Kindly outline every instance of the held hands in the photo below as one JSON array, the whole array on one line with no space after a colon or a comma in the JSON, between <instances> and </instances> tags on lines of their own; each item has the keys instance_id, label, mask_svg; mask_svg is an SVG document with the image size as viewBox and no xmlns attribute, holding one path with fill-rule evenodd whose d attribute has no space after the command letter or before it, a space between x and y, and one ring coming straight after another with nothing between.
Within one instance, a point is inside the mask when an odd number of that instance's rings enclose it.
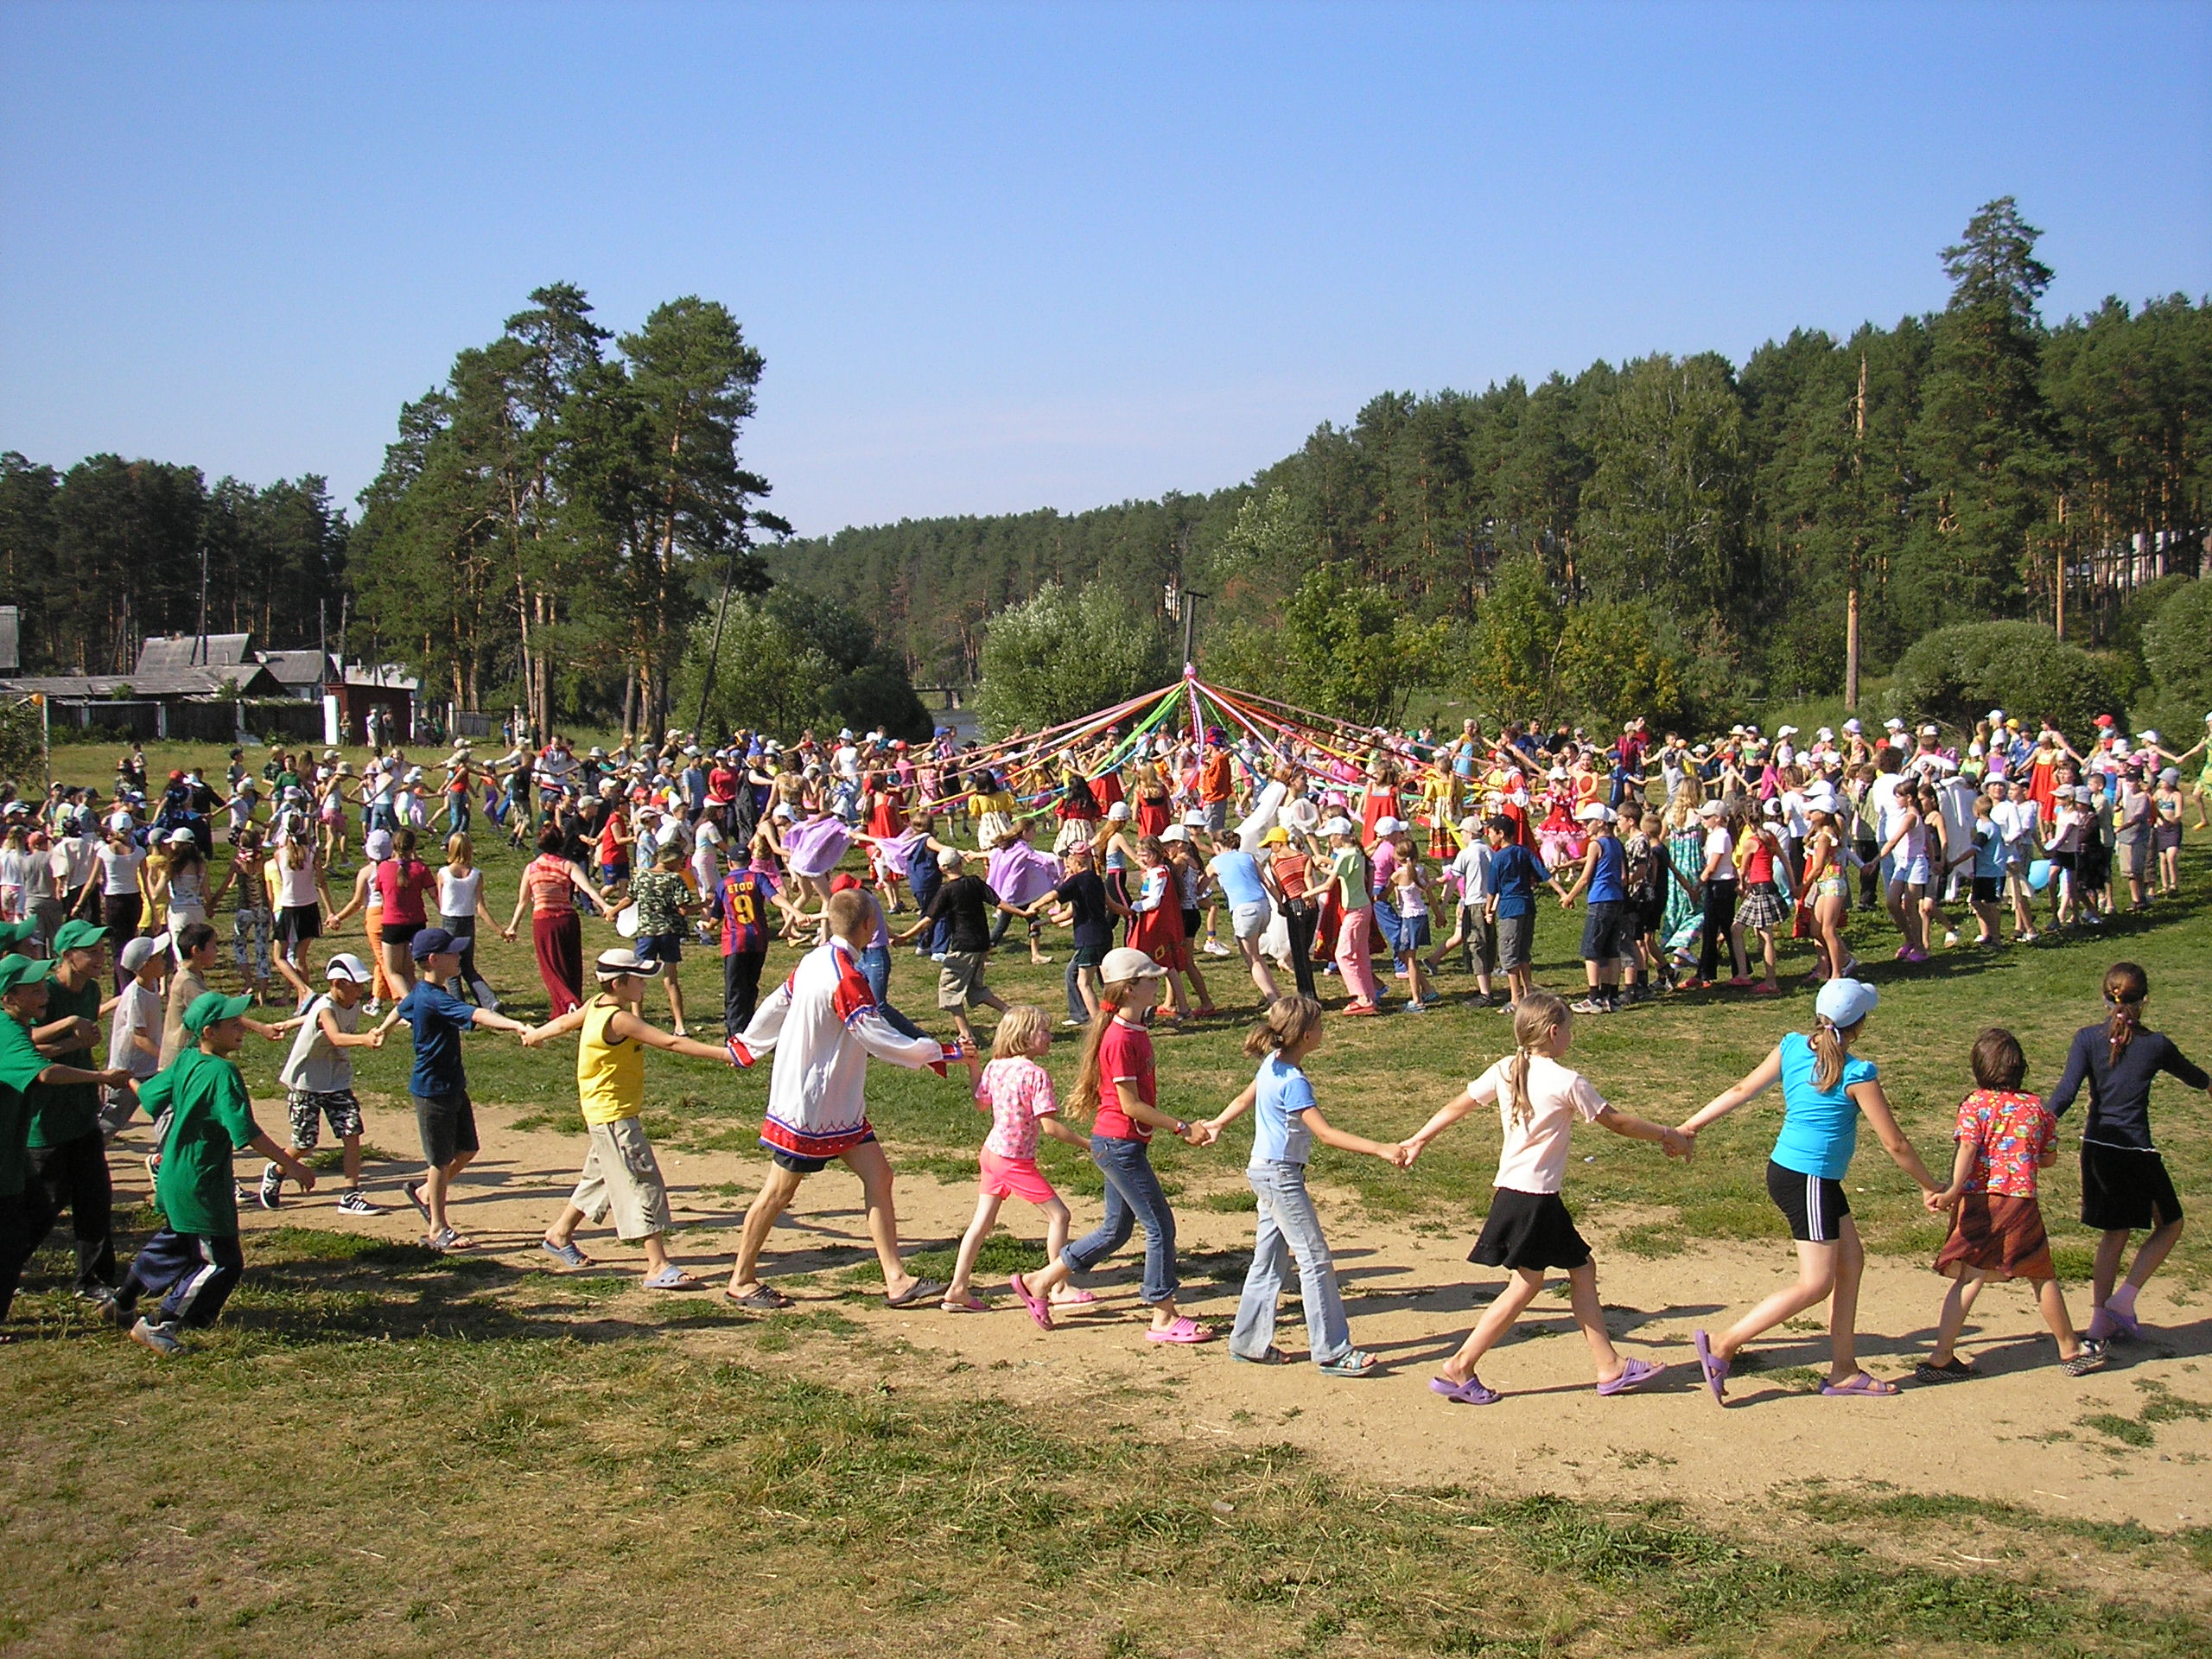
<instances>
[{"instance_id":1,"label":"held hands","mask_svg":"<svg viewBox=\"0 0 2212 1659\"><path fill-rule=\"evenodd\" d=\"M1195 1147L1203 1147L1211 1145L1218 1139L1221 1130L1219 1124L1209 1121L1193 1121L1186 1123L1181 1137L1186 1143Z\"/></svg>"},{"instance_id":2,"label":"held hands","mask_svg":"<svg viewBox=\"0 0 2212 1659\"><path fill-rule=\"evenodd\" d=\"M1679 1128L1662 1128L1659 1139L1664 1151L1670 1159L1680 1158L1687 1160L1694 1152L1694 1138Z\"/></svg>"},{"instance_id":3,"label":"held hands","mask_svg":"<svg viewBox=\"0 0 2212 1659\"><path fill-rule=\"evenodd\" d=\"M544 1039L541 1027L526 1026L518 1030L516 1033L519 1044L525 1048L534 1048L541 1045Z\"/></svg>"},{"instance_id":4,"label":"held hands","mask_svg":"<svg viewBox=\"0 0 2212 1659\"><path fill-rule=\"evenodd\" d=\"M1418 1155L1419 1147L1410 1141L1399 1143L1385 1148L1386 1158L1394 1166L1401 1170L1409 1170Z\"/></svg>"},{"instance_id":5,"label":"held hands","mask_svg":"<svg viewBox=\"0 0 2212 1659\"><path fill-rule=\"evenodd\" d=\"M1961 1190L1955 1186L1939 1189L1930 1189L1923 1193L1923 1205L1930 1214L1945 1214L1956 1206L1961 1196Z\"/></svg>"}]
</instances>

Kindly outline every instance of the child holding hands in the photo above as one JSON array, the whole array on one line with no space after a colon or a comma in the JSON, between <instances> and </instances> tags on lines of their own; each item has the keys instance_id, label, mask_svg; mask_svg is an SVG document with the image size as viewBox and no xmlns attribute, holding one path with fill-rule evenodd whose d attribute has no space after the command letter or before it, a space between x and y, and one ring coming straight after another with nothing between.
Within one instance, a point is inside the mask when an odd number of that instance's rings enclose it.
<instances>
[{"instance_id":1,"label":"child holding hands","mask_svg":"<svg viewBox=\"0 0 2212 1659\"><path fill-rule=\"evenodd\" d=\"M2026 1279L2033 1286L2043 1316L2058 1344L2064 1370L2069 1376L2082 1376L2106 1364L2105 1344L2094 1339L2077 1339L2056 1278L2037 1193L2038 1171L2056 1162L2056 1121L2038 1096L2020 1091L2027 1064L2018 1039L2007 1030L1993 1027L1979 1036L1971 1057L1977 1089L1961 1103L1955 1128L1956 1153L1949 1185L1925 1198L1930 1213L1953 1212L1952 1230L1936 1262L1936 1270L1954 1280L1942 1307L1934 1350L1915 1371L1920 1382L1943 1382L1981 1374L1954 1354L1956 1338L1981 1287L1991 1278Z\"/></svg>"},{"instance_id":2,"label":"child holding hands","mask_svg":"<svg viewBox=\"0 0 2212 1659\"><path fill-rule=\"evenodd\" d=\"M978 1202L973 1219L959 1245L955 1270L940 1305L949 1313L984 1312L990 1305L971 1290L976 1260L1007 1197L1020 1198L1041 1211L1047 1224L1047 1262L1058 1261L1069 1239L1071 1213L1036 1163L1039 1133L1087 1151L1087 1139L1061 1122L1051 1078L1039 1062L1051 1046L1050 1019L1040 1007L1022 1003L1009 1007L995 1031L990 1062L982 1065L971 1052L963 1054L975 1084L974 1096L978 1109L990 1114L994 1122L981 1151ZM1089 1292L1071 1291L1054 1303L1063 1305L1095 1300Z\"/></svg>"},{"instance_id":3,"label":"child holding hands","mask_svg":"<svg viewBox=\"0 0 2212 1659\"><path fill-rule=\"evenodd\" d=\"M1255 1080L1217 1116L1198 1126L1205 1145L1248 1109L1255 1112L1255 1139L1247 1178L1258 1199L1257 1238L1230 1341L1231 1359L1267 1364L1284 1363L1284 1356L1272 1345L1277 1301L1287 1264L1296 1257L1312 1358L1323 1372L1338 1376L1366 1376L1379 1368L1375 1356L1353 1347L1330 1250L1305 1182L1313 1142L1381 1158L1402 1167L1410 1160L1401 1147L1376 1143L1332 1127L1321 1116L1302 1065L1323 1040L1322 1004L1309 996L1278 997L1243 1042L1244 1052L1261 1060Z\"/></svg>"},{"instance_id":4,"label":"child holding hands","mask_svg":"<svg viewBox=\"0 0 2212 1659\"><path fill-rule=\"evenodd\" d=\"M1681 1133L1614 1110L1584 1077L1560 1064L1571 1046L1573 1016L1565 1001L1547 990L1524 990L1514 1009L1515 1054L1497 1062L1432 1117L1401 1149L1408 1167L1430 1141L1482 1104L1497 1104L1504 1133L1493 1202L1471 1262L1510 1269L1514 1276L1428 1387L1450 1402L1486 1406L1503 1397L1480 1382L1475 1368L1533 1300L1553 1267L1568 1273L1572 1313L1592 1353L1599 1394L1609 1396L1633 1389L1662 1372L1663 1366L1616 1352L1604 1322L1593 1258L1560 1197L1573 1124L1577 1116L1630 1138L1657 1141L1670 1156L1684 1155L1689 1142Z\"/></svg>"}]
</instances>

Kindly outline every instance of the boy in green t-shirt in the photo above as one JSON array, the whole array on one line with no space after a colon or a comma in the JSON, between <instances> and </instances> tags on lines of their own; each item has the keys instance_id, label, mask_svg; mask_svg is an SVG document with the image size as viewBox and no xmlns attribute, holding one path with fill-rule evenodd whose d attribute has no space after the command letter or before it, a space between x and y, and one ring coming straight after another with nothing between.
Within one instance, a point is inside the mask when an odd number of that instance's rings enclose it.
<instances>
[{"instance_id":1,"label":"boy in green t-shirt","mask_svg":"<svg viewBox=\"0 0 2212 1659\"><path fill-rule=\"evenodd\" d=\"M121 1071L87 1071L60 1063L38 1052L32 1030L45 1021L50 978L56 965L51 961L10 954L0 957L0 1319L9 1311L23 1267L45 1230L43 1205L35 1207L36 1229L34 1237L34 1206L27 1201L30 1110L27 1092L35 1084L113 1085L128 1078Z\"/></svg>"},{"instance_id":2,"label":"boy in green t-shirt","mask_svg":"<svg viewBox=\"0 0 2212 1659\"><path fill-rule=\"evenodd\" d=\"M313 1172L258 1128L252 1116L247 1088L233 1057L243 1041L251 998L210 992L197 996L182 1015L185 1032L198 1042L139 1089L142 1109L153 1116L171 1113L154 1193L166 1224L139 1251L117 1295L118 1313L127 1316L146 1293L161 1294L160 1320L141 1316L129 1332L133 1339L164 1356L181 1352L181 1329L211 1325L243 1274L232 1160L235 1152L251 1147L308 1192L315 1185Z\"/></svg>"}]
</instances>

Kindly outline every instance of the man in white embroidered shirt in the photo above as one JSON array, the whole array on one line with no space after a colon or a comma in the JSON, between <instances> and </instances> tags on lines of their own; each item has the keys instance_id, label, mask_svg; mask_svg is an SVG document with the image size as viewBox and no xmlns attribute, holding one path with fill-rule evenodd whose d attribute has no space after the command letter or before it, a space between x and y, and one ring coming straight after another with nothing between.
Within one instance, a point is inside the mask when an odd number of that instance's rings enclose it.
<instances>
[{"instance_id":1,"label":"man in white embroidered shirt","mask_svg":"<svg viewBox=\"0 0 2212 1659\"><path fill-rule=\"evenodd\" d=\"M730 1039L732 1056L743 1066L764 1052L775 1052L760 1142L770 1151L772 1166L743 1224L734 1268L726 1294L741 1306L765 1310L788 1306L788 1299L757 1280L756 1267L770 1231L807 1176L841 1159L861 1179L868 1231L882 1267L888 1304L901 1308L940 1298L944 1287L909 1274L899 1260L892 1171L865 1113L864 1087L868 1056L912 1069L931 1068L944 1075L947 1059L963 1053L931 1038L902 1036L886 1021L857 961L876 927L876 912L862 892L833 894L826 906L830 939L808 954L779 989L763 1002L742 1035Z\"/></svg>"}]
</instances>

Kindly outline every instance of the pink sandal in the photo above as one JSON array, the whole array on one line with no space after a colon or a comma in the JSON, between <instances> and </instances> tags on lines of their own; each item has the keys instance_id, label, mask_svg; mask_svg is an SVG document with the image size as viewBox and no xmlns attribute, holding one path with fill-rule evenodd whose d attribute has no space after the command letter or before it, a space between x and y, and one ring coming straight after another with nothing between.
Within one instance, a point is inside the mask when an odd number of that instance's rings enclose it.
<instances>
[{"instance_id":1,"label":"pink sandal","mask_svg":"<svg viewBox=\"0 0 2212 1659\"><path fill-rule=\"evenodd\" d=\"M1147 1330L1146 1339L1155 1343L1181 1344L1197 1344L1214 1339L1217 1333L1210 1328L1202 1326L1187 1316L1180 1316L1167 1326Z\"/></svg>"},{"instance_id":2,"label":"pink sandal","mask_svg":"<svg viewBox=\"0 0 2212 1659\"><path fill-rule=\"evenodd\" d=\"M1051 1310L1046 1301L1031 1290L1024 1275L1017 1272L1009 1278L1008 1287L1022 1303L1039 1329L1049 1331L1053 1328L1053 1320Z\"/></svg>"}]
</instances>

